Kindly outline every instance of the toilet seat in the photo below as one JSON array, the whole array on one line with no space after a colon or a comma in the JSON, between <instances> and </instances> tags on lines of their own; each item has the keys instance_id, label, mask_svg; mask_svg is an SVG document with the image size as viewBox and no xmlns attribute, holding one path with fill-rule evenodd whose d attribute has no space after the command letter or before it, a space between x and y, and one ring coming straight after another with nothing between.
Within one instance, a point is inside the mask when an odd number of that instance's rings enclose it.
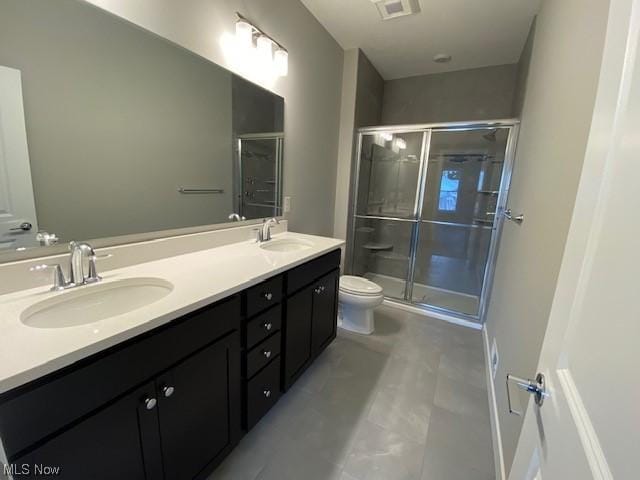
<instances>
[{"instance_id":1,"label":"toilet seat","mask_svg":"<svg viewBox=\"0 0 640 480\"><path fill-rule=\"evenodd\" d=\"M362 277L344 275L340 277L339 290L353 295L368 296L378 296L382 294L383 290L380 286Z\"/></svg>"}]
</instances>

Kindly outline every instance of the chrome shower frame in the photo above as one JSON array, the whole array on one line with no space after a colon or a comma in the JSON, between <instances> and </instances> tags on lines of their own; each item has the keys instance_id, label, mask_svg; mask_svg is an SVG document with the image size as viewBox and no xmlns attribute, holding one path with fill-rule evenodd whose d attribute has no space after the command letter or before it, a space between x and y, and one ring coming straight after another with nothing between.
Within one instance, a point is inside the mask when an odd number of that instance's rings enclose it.
<instances>
[{"instance_id":1,"label":"chrome shower frame","mask_svg":"<svg viewBox=\"0 0 640 480\"><path fill-rule=\"evenodd\" d=\"M410 305L421 309L425 312L448 316L467 322L484 324L492 289L500 239L504 222L504 212L506 208L512 174L520 122L518 119L498 119L494 120L463 122L453 122L366 127L357 130L354 164L355 168L351 181L351 189L347 238L347 248L345 266L349 273L353 271L356 222L358 218L367 218L384 220L409 222L413 224L411 237L409 261L406 283L405 299L388 298L391 302ZM414 282L415 267L419 240L419 235L426 185L428 165L428 156L431 145L432 132L481 130L495 128L505 128L509 130L494 222L490 228L492 232L479 301L478 315L471 315L432 305L411 301ZM412 219L364 215L357 215L357 206L363 135L382 133L423 133L416 197Z\"/></svg>"}]
</instances>

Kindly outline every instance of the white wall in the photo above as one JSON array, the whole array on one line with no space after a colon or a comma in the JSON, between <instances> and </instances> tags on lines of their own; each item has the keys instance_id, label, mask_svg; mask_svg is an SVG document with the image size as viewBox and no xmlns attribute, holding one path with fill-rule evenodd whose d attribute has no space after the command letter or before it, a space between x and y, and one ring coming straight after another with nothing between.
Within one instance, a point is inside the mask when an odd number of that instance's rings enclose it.
<instances>
[{"instance_id":1,"label":"white wall","mask_svg":"<svg viewBox=\"0 0 640 480\"><path fill-rule=\"evenodd\" d=\"M334 202L343 58L343 51L330 35L298 0L156 0L86 0L175 42L285 97L285 145L284 194L292 197L292 211L287 216L292 231L329 235L333 232ZM225 55L221 40L223 34L234 33L235 11L241 13L285 46L289 52L289 76L273 81L251 65L245 66L237 64L232 57Z\"/></svg>"},{"instance_id":2,"label":"white wall","mask_svg":"<svg viewBox=\"0 0 640 480\"><path fill-rule=\"evenodd\" d=\"M526 221L520 226L508 221L503 231L486 327L490 344L496 338L500 359L495 385L504 456L507 473L510 469L523 418L508 414L505 380L507 373L533 378L547 322L574 203L592 116L603 48L609 2L605 0L545 0L537 19L529 77L527 82L519 141L508 203L515 213L524 213Z\"/></svg>"}]
</instances>

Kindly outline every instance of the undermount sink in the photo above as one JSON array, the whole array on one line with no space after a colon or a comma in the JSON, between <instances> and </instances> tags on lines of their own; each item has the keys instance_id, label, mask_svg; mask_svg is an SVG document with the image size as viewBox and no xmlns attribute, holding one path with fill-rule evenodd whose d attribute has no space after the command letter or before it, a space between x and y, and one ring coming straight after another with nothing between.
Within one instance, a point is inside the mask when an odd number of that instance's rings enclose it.
<instances>
[{"instance_id":1,"label":"undermount sink","mask_svg":"<svg viewBox=\"0 0 640 480\"><path fill-rule=\"evenodd\" d=\"M268 251L275 252L291 252L305 250L311 248L313 245L313 243L299 239L285 238L287 239L279 239L267 241L261 244L260 243L260 248Z\"/></svg>"},{"instance_id":2,"label":"undermount sink","mask_svg":"<svg viewBox=\"0 0 640 480\"><path fill-rule=\"evenodd\" d=\"M25 325L36 328L62 328L90 324L108 318L123 314L151 304L167 296L173 289L173 284L160 278L131 278L105 283L100 283L77 288L40 302L24 310L21 315L21 320Z\"/></svg>"}]
</instances>

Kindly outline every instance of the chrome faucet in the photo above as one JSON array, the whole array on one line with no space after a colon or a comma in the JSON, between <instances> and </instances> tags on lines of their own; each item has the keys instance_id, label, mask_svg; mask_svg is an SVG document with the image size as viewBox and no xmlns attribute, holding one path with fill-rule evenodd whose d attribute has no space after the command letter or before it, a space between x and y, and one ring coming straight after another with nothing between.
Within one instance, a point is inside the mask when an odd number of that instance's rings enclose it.
<instances>
[{"instance_id":1,"label":"chrome faucet","mask_svg":"<svg viewBox=\"0 0 640 480\"><path fill-rule=\"evenodd\" d=\"M59 291L74 287L97 282L102 279L97 272L96 263L97 259L111 257L111 254L97 256L92 246L85 242L78 242L72 241L69 245L70 254L69 261L69 280L67 281L60 265L59 264L43 265L37 265L30 268L31 271L41 271L47 269L54 269L54 284L51 291ZM85 260L88 260L88 272L85 273Z\"/></svg>"},{"instance_id":2,"label":"chrome faucet","mask_svg":"<svg viewBox=\"0 0 640 480\"><path fill-rule=\"evenodd\" d=\"M242 221L246 220L246 217L242 216L241 216L237 213L233 212L235 213L231 213L228 217L229 220L234 221Z\"/></svg>"},{"instance_id":3,"label":"chrome faucet","mask_svg":"<svg viewBox=\"0 0 640 480\"><path fill-rule=\"evenodd\" d=\"M261 228L258 232L258 242L262 243L271 240L271 226L280 223L276 217L264 220Z\"/></svg>"}]
</instances>

